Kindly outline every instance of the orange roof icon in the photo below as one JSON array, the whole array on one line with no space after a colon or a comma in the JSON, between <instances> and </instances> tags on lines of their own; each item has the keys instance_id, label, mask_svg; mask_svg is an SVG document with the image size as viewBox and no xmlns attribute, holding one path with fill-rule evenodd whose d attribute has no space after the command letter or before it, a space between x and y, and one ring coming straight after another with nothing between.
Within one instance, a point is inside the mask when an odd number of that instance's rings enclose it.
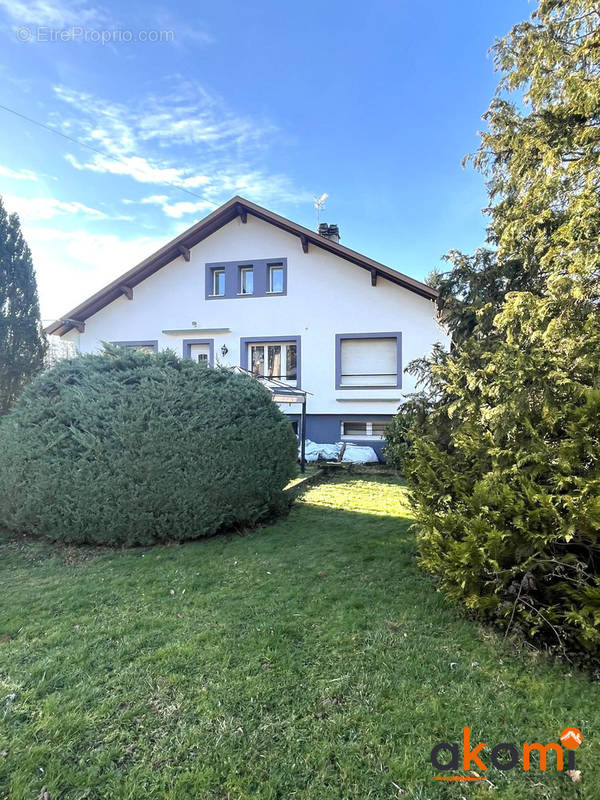
<instances>
[{"instance_id":1,"label":"orange roof icon","mask_svg":"<svg viewBox=\"0 0 600 800\"><path fill-rule=\"evenodd\" d=\"M582 742L582 733L577 727L567 727L562 732L560 736L561 744L568 749L574 749L580 746Z\"/></svg>"}]
</instances>

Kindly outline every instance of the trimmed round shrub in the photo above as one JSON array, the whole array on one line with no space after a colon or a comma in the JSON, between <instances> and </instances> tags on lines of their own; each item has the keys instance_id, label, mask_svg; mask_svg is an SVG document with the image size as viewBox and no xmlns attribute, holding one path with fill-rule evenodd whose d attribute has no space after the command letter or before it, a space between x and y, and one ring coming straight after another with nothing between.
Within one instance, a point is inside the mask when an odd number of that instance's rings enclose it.
<instances>
[{"instance_id":1,"label":"trimmed round shrub","mask_svg":"<svg viewBox=\"0 0 600 800\"><path fill-rule=\"evenodd\" d=\"M8 415L0 423L0 522L7 528L65 542L132 545L209 536L222 529L252 525L288 506L282 489L296 472L297 444L291 425L272 400L267 390L251 377L177 358L173 353L147 354L108 346L102 355L86 355L58 363L31 383Z\"/></svg>"}]
</instances>

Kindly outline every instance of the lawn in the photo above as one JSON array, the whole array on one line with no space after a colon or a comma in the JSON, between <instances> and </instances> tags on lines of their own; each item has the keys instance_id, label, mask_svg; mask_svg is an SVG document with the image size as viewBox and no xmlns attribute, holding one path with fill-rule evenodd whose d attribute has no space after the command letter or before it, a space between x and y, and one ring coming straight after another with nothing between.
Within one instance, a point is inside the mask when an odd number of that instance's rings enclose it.
<instances>
[{"instance_id":1,"label":"lawn","mask_svg":"<svg viewBox=\"0 0 600 800\"><path fill-rule=\"evenodd\" d=\"M600 718L597 685L580 672L504 643L499 635L461 616L417 567L406 489L394 478L345 476L306 489L286 519L243 535L229 535L189 544L120 551L67 548L5 537L0 544L1 603L0 636L0 798L34 800L45 784L52 800L200 800L283 799L491 798L495 800L600 798L600 753L596 739ZM459 742L464 725L471 725L473 743L554 741L567 724L581 727L585 742L576 755L583 782L573 783L565 773L488 769L488 782L436 783L428 755L437 741Z\"/></svg>"}]
</instances>

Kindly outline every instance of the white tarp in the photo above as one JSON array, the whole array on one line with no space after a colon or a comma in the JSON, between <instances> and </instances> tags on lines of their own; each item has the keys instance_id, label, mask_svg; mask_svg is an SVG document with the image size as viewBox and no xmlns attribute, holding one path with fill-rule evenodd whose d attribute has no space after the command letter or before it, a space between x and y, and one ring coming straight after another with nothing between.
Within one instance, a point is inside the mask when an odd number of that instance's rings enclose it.
<instances>
[{"instance_id":1,"label":"white tarp","mask_svg":"<svg viewBox=\"0 0 600 800\"><path fill-rule=\"evenodd\" d=\"M376 453L374 449L368 446L361 446L353 444L347 444L342 459L343 462L356 463L375 463L379 461Z\"/></svg>"},{"instance_id":2,"label":"white tarp","mask_svg":"<svg viewBox=\"0 0 600 800\"><path fill-rule=\"evenodd\" d=\"M368 446L361 446L349 443L344 445L344 443L340 442L333 444L321 443L317 443L307 439L306 444L305 457L307 462L326 461L339 461L343 448L344 450L341 460L347 463L378 463L378 458L374 449Z\"/></svg>"},{"instance_id":3,"label":"white tarp","mask_svg":"<svg viewBox=\"0 0 600 800\"><path fill-rule=\"evenodd\" d=\"M342 447L341 443L336 444L318 443L313 442L307 438L305 448L305 457L307 462L324 461L338 461Z\"/></svg>"}]
</instances>

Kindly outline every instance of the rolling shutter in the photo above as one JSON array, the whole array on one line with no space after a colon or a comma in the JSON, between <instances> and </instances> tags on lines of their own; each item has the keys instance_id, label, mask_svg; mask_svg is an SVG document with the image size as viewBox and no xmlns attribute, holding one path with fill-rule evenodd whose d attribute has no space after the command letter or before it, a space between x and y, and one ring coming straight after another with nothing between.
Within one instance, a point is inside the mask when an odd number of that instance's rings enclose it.
<instances>
[{"instance_id":1,"label":"rolling shutter","mask_svg":"<svg viewBox=\"0 0 600 800\"><path fill-rule=\"evenodd\" d=\"M374 338L356 339L343 339L341 343L341 386L397 386L397 338Z\"/></svg>"}]
</instances>

